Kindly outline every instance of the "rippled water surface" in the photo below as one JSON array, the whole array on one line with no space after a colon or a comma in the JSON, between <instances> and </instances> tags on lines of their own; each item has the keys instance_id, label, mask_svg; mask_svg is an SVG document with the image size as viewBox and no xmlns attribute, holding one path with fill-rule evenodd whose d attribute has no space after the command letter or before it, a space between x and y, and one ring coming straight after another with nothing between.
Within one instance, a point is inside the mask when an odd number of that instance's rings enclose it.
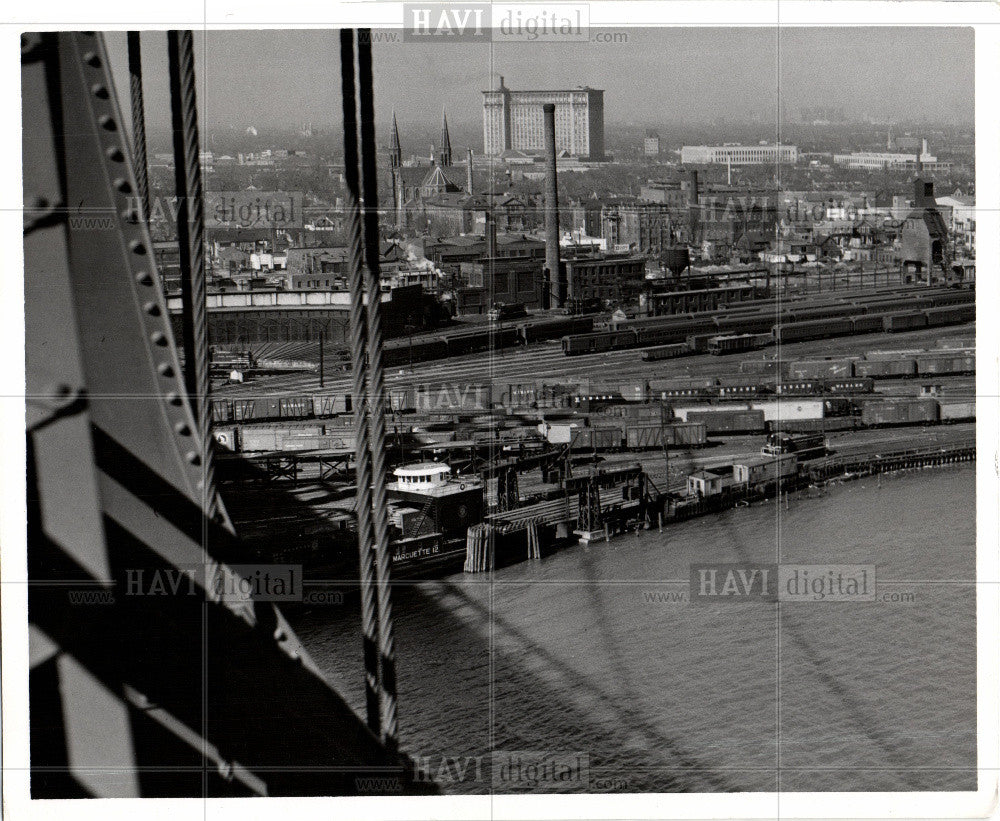
<instances>
[{"instance_id":1,"label":"rippled water surface","mask_svg":"<svg viewBox=\"0 0 1000 821\"><path fill-rule=\"evenodd\" d=\"M457 576L394 590L402 743L409 753L424 757L449 792L528 789L523 780L511 787L481 762L490 751L537 751L585 755L586 772L557 785L562 790L946 790L975 788L975 474L965 467L853 482L776 501L605 543L572 547L546 559L502 569L491 576ZM685 599L691 563L762 562L877 565L877 602L688 603ZM355 604L293 613L293 620L313 656L362 713L361 645ZM481 763L458 772L466 759Z\"/></svg>"}]
</instances>

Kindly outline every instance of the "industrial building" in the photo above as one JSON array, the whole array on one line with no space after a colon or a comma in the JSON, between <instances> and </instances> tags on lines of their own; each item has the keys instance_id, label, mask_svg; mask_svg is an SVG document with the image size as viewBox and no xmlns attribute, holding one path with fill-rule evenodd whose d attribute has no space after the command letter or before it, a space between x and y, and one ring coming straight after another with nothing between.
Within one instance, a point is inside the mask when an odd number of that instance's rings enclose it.
<instances>
[{"instance_id":1,"label":"industrial building","mask_svg":"<svg viewBox=\"0 0 1000 821\"><path fill-rule=\"evenodd\" d=\"M545 147L543 105L554 104L556 108L556 151L570 156L599 160L604 158L604 91L583 86L576 89L543 91L533 90L517 91L504 86L504 78L500 77L499 89L483 92L483 124L484 150L487 155L500 156L509 151L542 154Z\"/></svg>"},{"instance_id":2,"label":"industrial building","mask_svg":"<svg viewBox=\"0 0 1000 821\"><path fill-rule=\"evenodd\" d=\"M777 144L762 144L760 145L683 146L681 150L681 162L686 165L692 164L795 164L799 158L797 146Z\"/></svg>"}]
</instances>

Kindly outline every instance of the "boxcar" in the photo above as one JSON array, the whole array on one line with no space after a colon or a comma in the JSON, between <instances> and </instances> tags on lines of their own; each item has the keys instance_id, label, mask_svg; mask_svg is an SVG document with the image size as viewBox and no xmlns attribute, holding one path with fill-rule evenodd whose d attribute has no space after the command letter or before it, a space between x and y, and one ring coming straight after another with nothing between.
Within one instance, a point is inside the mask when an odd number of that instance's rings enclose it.
<instances>
[{"instance_id":1,"label":"boxcar","mask_svg":"<svg viewBox=\"0 0 1000 821\"><path fill-rule=\"evenodd\" d=\"M279 414L282 419L298 419L312 417L314 409L313 401L311 397L303 396L296 396L294 397L283 397L279 399Z\"/></svg>"},{"instance_id":2,"label":"boxcar","mask_svg":"<svg viewBox=\"0 0 1000 821\"><path fill-rule=\"evenodd\" d=\"M233 399L233 421L274 420L280 419L280 404L278 396L252 399Z\"/></svg>"},{"instance_id":3,"label":"boxcar","mask_svg":"<svg viewBox=\"0 0 1000 821\"><path fill-rule=\"evenodd\" d=\"M637 347L636 331L631 330L624 330L573 335L562 337L562 347L565 355L576 355Z\"/></svg>"},{"instance_id":4,"label":"boxcar","mask_svg":"<svg viewBox=\"0 0 1000 821\"><path fill-rule=\"evenodd\" d=\"M686 355L691 352L689 347L686 342L674 343L676 344L665 345L642 351L641 358L644 361L656 361L674 358Z\"/></svg>"},{"instance_id":5,"label":"boxcar","mask_svg":"<svg viewBox=\"0 0 1000 821\"><path fill-rule=\"evenodd\" d=\"M231 421L232 417L232 409L230 400L222 399L217 400L213 400L211 404L212 422L224 422Z\"/></svg>"},{"instance_id":6,"label":"boxcar","mask_svg":"<svg viewBox=\"0 0 1000 821\"><path fill-rule=\"evenodd\" d=\"M719 334L727 334L731 335L744 334L769 333L774 323L774 315L768 312L760 314L736 317L716 317L714 321Z\"/></svg>"},{"instance_id":7,"label":"boxcar","mask_svg":"<svg viewBox=\"0 0 1000 821\"><path fill-rule=\"evenodd\" d=\"M353 408L350 394L317 394L312 396L313 412L314 416L319 417L328 417L351 412Z\"/></svg>"},{"instance_id":8,"label":"boxcar","mask_svg":"<svg viewBox=\"0 0 1000 821\"><path fill-rule=\"evenodd\" d=\"M854 410L854 406L851 400L845 397L828 397L823 399L824 411L824 418L839 416L847 416L852 414Z\"/></svg>"},{"instance_id":9,"label":"boxcar","mask_svg":"<svg viewBox=\"0 0 1000 821\"><path fill-rule=\"evenodd\" d=\"M649 395L649 386L648 382L642 381L631 381L633 382L621 383L614 386L623 399L627 402L646 402Z\"/></svg>"},{"instance_id":10,"label":"boxcar","mask_svg":"<svg viewBox=\"0 0 1000 821\"><path fill-rule=\"evenodd\" d=\"M700 422L687 422L685 423L673 423L666 429L672 439L667 444L677 447L703 447L707 441L707 428L705 424Z\"/></svg>"},{"instance_id":11,"label":"boxcar","mask_svg":"<svg viewBox=\"0 0 1000 821\"><path fill-rule=\"evenodd\" d=\"M937 400L922 398L915 398L865 402L862 411L862 422L865 426L874 427L896 425L929 424L938 421L939 415L939 406Z\"/></svg>"},{"instance_id":12,"label":"boxcar","mask_svg":"<svg viewBox=\"0 0 1000 821\"><path fill-rule=\"evenodd\" d=\"M957 374L976 373L976 359L974 354L948 355L936 354L916 356L916 367L918 375L933 374Z\"/></svg>"},{"instance_id":13,"label":"boxcar","mask_svg":"<svg viewBox=\"0 0 1000 821\"><path fill-rule=\"evenodd\" d=\"M887 333L902 332L919 329L927 326L927 317L922 311L912 311L910 312L891 313L885 315L883 319L883 328Z\"/></svg>"},{"instance_id":14,"label":"boxcar","mask_svg":"<svg viewBox=\"0 0 1000 821\"><path fill-rule=\"evenodd\" d=\"M711 355L720 355L743 352L764 347L772 343L773 339L770 334L742 334L731 336L717 336L709 338L707 349Z\"/></svg>"},{"instance_id":15,"label":"boxcar","mask_svg":"<svg viewBox=\"0 0 1000 821\"><path fill-rule=\"evenodd\" d=\"M887 378L908 378L916 375L916 362L914 358L907 357L902 359L866 360L855 362L854 368L856 377Z\"/></svg>"},{"instance_id":16,"label":"boxcar","mask_svg":"<svg viewBox=\"0 0 1000 821\"><path fill-rule=\"evenodd\" d=\"M579 428L574 430L572 442L572 447L597 450L613 450L620 449L623 444L623 427L618 425L602 425L600 426Z\"/></svg>"},{"instance_id":17,"label":"boxcar","mask_svg":"<svg viewBox=\"0 0 1000 821\"><path fill-rule=\"evenodd\" d=\"M939 417L941 422L949 423L966 420L974 420L976 417L976 410L975 401L967 400L963 401L953 400L939 400Z\"/></svg>"},{"instance_id":18,"label":"boxcar","mask_svg":"<svg viewBox=\"0 0 1000 821\"><path fill-rule=\"evenodd\" d=\"M234 425L227 425L219 427L213 427L212 431L212 435L220 449L231 451L239 451L239 427Z\"/></svg>"},{"instance_id":19,"label":"boxcar","mask_svg":"<svg viewBox=\"0 0 1000 821\"><path fill-rule=\"evenodd\" d=\"M787 376L791 364L786 360L781 361L770 359L768 360L745 360L740 363L738 371L742 374L751 374Z\"/></svg>"},{"instance_id":20,"label":"boxcar","mask_svg":"<svg viewBox=\"0 0 1000 821\"><path fill-rule=\"evenodd\" d=\"M850 377L853 375L853 359L826 359L824 360L797 361L790 363L789 377L795 379L830 379Z\"/></svg>"},{"instance_id":21,"label":"boxcar","mask_svg":"<svg viewBox=\"0 0 1000 821\"><path fill-rule=\"evenodd\" d=\"M854 329L853 334L877 333L884 331L883 318L884 315L880 313L865 315L858 315L850 317Z\"/></svg>"},{"instance_id":22,"label":"boxcar","mask_svg":"<svg viewBox=\"0 0 1000 821\"><path fill-rule=\"evenodd\" d=\"M828 432L858 429L861 425L861 417L857 415L815 419L787 419L773 420L767 423L770 431L803 432Z\"/></svg>"},{"instance_id":23,"label":"boxcar","mask_svg":"<svg viewBox=\"0 0 1000 821\"><path fill-rule=\"evenodd\" d=\"M630 450L637 450L657 448L661 448L666 437L669 443L669 434L665 437L665 427L658 424L646 424L640 425L627 425L625 429L626 439L626 447Z\"/></svg>"},{"instance_id":24,"label":"boxcar","mask_svg":"<svg viewBox=\"0 0 1000 821\"><path fill-rule=\"evenodd\" d=\"M946 337L938 339L936 343L936 348L943 349L973 349L977 346L975 336L962 336L960 337Z\"/></svg>"},{"instance_id":25,"label":"boxcar","mask_svg":"<svg viewBox=\"0 0 1000 821\"><path fill-rule=\"evenodd\" d=\"M927 319L927 326L934 327L975 321L975 304L971 305L961 305L929 308L923 312Z\"/></svg>"},{"instance_id":26,"label":"boxcar","mask_svg":"<svg viewBox=\"0 0 1000 821\"><path fill-rule=\"evenodd\" d=\"M826 319L775 325L773 329L773 334L776 341L783 342L792 342L826 338L832 336L853 334L853 322L848 318L840 318L838 319Z\"/></svg>"},{"instance_id":27,"label":"boxcar","mask_svg":"<svg viewBox=\"0 0 1000 821\"><path fill-rule=\"evenodd\" d=\"M760 433L765 430L764 412L757 410L691 410L686 413L686 422L696 422L705 424L707 434L727 434Z\"/></svg>"}]
</instances>

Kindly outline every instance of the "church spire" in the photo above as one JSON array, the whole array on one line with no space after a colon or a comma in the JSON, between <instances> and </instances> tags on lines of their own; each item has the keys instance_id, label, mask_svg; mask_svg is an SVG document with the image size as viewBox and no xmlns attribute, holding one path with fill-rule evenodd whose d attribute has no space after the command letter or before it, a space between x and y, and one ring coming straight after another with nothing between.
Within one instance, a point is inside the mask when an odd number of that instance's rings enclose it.
<instances>
[{"instance_id":1,"label":"church spire","mask_svg":"<svg viewBox=\"0 0 1000 821\"><path fill-rule=\"evenodd\" d=\"M443 117L441 135L439 158L439 165L443 167L452 165L452 152L446 114L443 108Z\"/></svg>"},{"instance_id":2,"label":"church spire","mask_svg":"<svg viewBox=\"0 0 1000 821\"><path fill-rule=\"evenodd\" d=\"M395 112L393 112L393 119L390 150L390 167L394 169L402 166L402 155L397 122Z\"/></svg>"}]
</instances>

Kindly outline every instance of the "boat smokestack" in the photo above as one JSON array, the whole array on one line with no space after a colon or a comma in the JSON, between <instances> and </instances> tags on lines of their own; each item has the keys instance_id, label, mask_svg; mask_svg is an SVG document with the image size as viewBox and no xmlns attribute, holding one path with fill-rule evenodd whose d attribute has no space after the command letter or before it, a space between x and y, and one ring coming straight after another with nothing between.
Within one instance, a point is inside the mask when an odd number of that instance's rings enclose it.
<instances>
[{"instance_id":1,"label":"boat smokestack","mask_svg":"<svg viewBox=\"0 0 1000 821\"><path fill-rule=\"evenodd\" d=\"M545 151L545 241L546 245L545 262L545 279L549 297L542 302L548 302L554 294L557 307L564 307L566 295L561 281L559 259L559 234L555 123L555 104L548 103L543 106Z\"/></svg>"},{"instance_id":2,"label":"boat smokestack","mask_svg":"<svg viewBox=\"0 0 1000 821\"><path fill-rule=\"evenodd\" d=\"M471 196L474 194L473 185L473 151L470 147L467 151L467 164L466 187L466 193Z\"/></svg>"}]
</instances>

